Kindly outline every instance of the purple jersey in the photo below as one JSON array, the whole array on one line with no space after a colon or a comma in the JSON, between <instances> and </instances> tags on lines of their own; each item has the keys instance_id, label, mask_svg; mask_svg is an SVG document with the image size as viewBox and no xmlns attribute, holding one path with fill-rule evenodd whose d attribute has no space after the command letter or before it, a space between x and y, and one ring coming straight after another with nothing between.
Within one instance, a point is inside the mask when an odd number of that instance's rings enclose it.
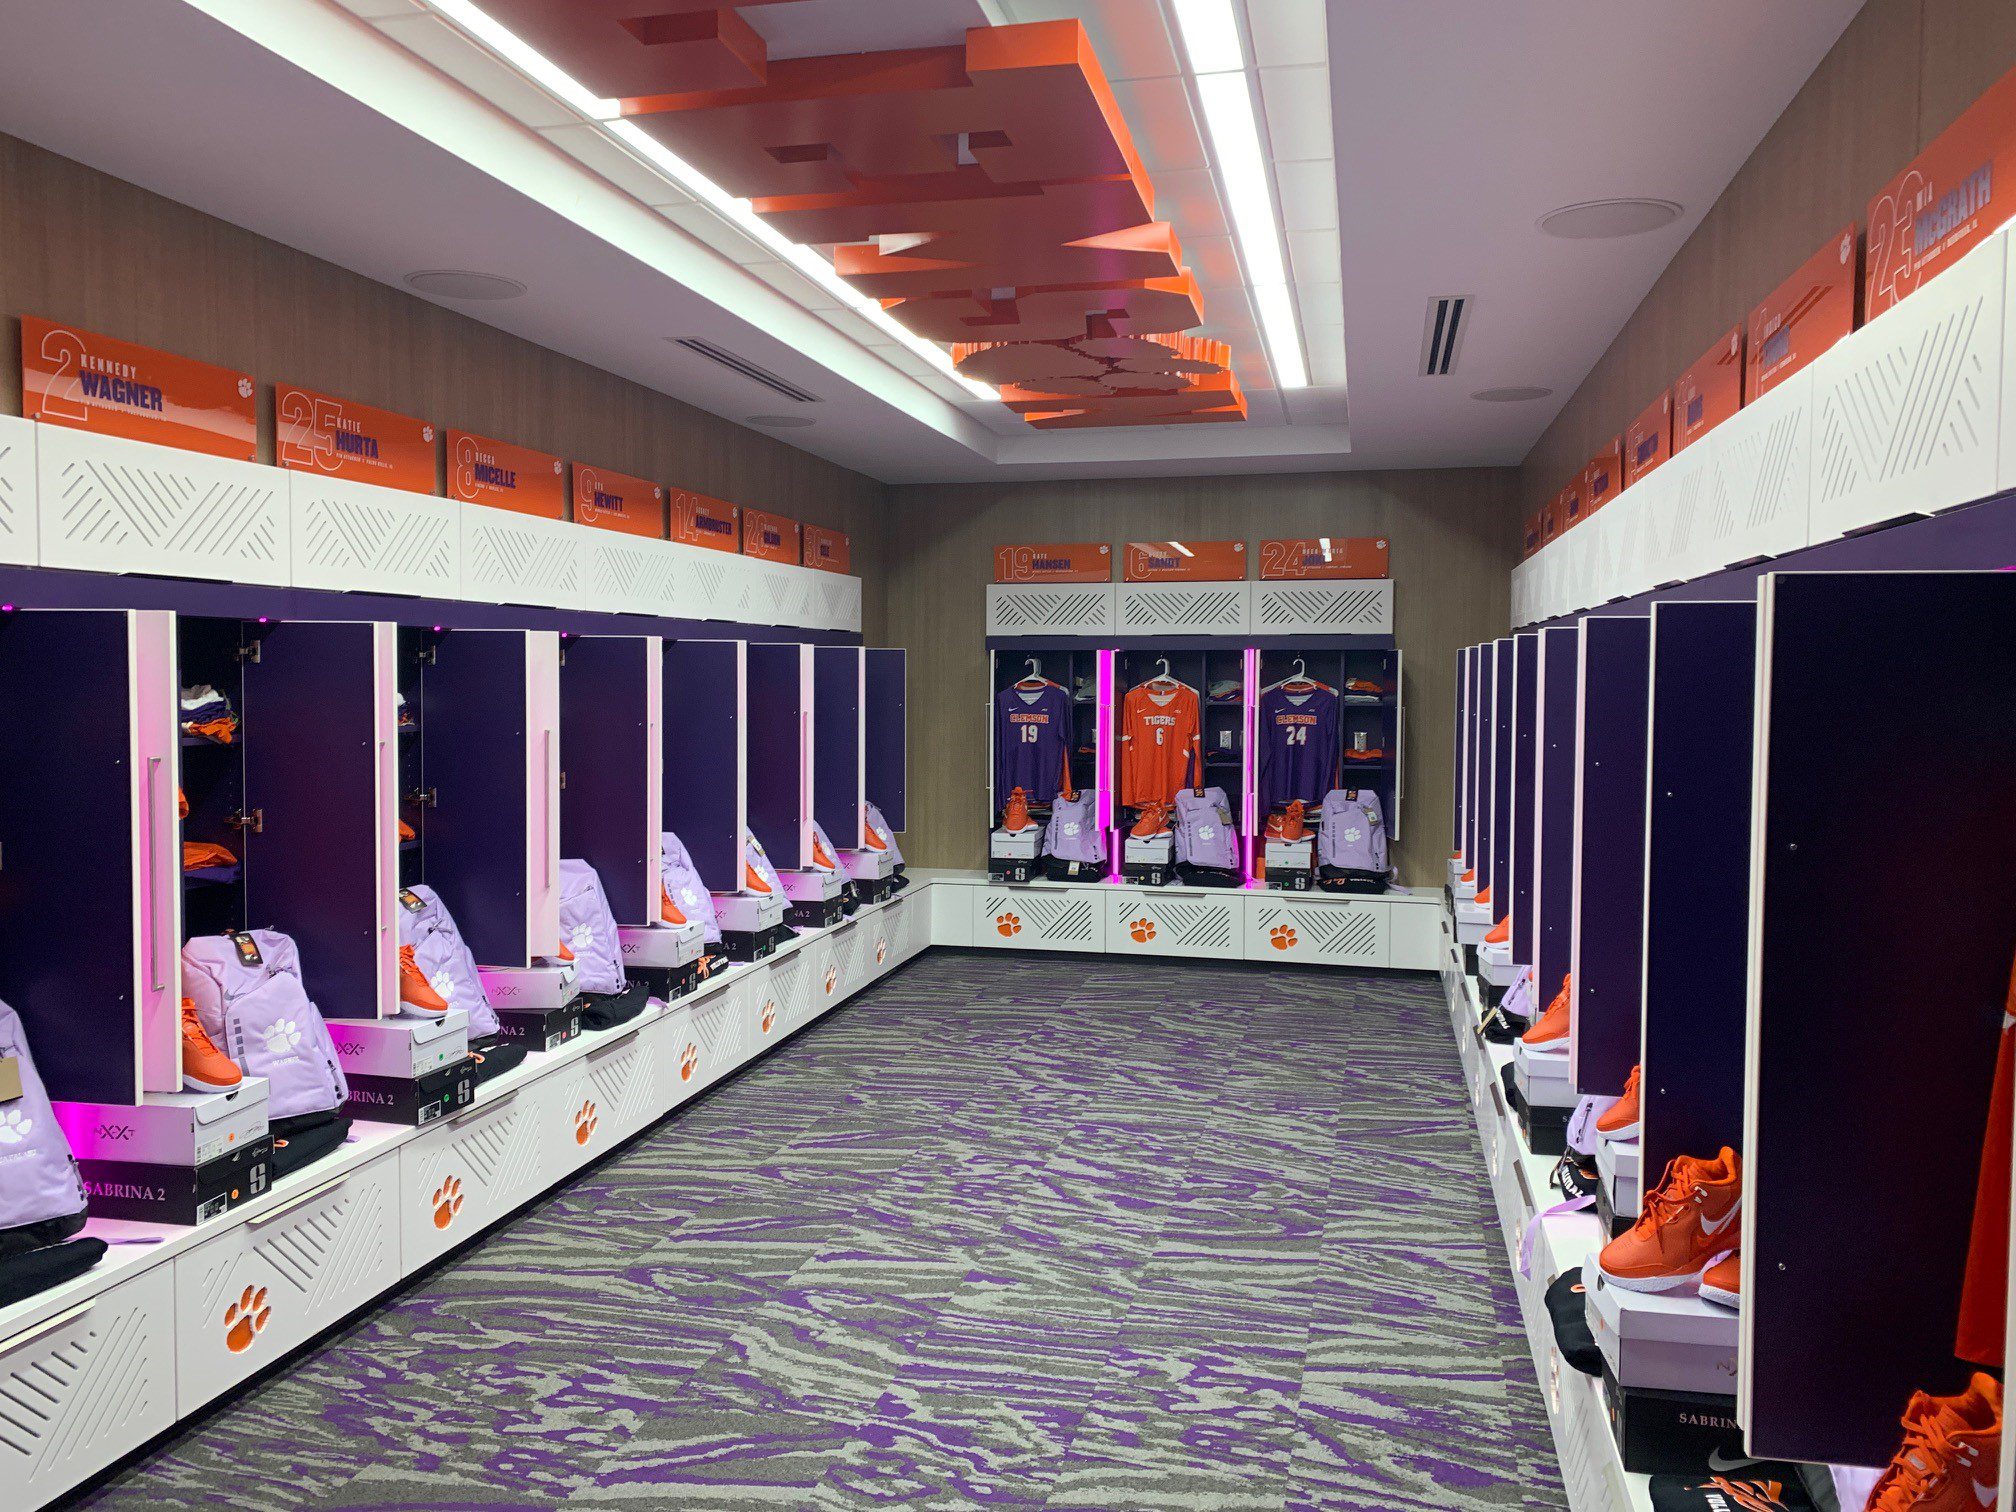
<instances>
[{"instance_id":1,"label":"purple jersey","mask_svg":"<svg viewBox=\"0 0 2016 1512\"><path fill-rule=\"evenodd\" d=\"M1031 802L1049 802L1060 789L1074 720L1071 696L1059 685L1047 682L1040 690L1024 690L1012 685L997 696L996 727L995 802L1002 805L1013 788L1020 787Z\"/></svg>"},{"instance_id":2,"label":"purple jersey","mask_svg":"<svg viewBox=\"0 0 2016 1512\"><path fill-rule=\"evenodd\" d=\"M1262 811L1299 799L1311 807L1320 803L1335 781L1340 744L1339 695L1321 686L1291 695L1278 686L1261 695L1258 711L1258 798Z\"/></svg>"}]
</instances>

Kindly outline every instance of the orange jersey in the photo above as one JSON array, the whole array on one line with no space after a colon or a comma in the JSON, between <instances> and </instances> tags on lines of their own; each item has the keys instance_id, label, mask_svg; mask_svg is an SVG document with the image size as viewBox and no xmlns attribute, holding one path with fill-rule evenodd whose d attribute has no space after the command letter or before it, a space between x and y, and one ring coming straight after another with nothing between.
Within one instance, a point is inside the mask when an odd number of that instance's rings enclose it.
<instances>
[{"instance_id":1,"label":"orange jersey","mask_svg":"<svg viewBox=\"0 0 2016 1512\"><path fill-rule=\"evenodd\" d=\"M1160 690L1144 683L1129 690L1124 699L1121 726L1121 802L1128 807L1171 800L1190 778L1193 755L1201 778L1200 700L1196 690L1180 683Z\"/></svg>"}]
</instances>

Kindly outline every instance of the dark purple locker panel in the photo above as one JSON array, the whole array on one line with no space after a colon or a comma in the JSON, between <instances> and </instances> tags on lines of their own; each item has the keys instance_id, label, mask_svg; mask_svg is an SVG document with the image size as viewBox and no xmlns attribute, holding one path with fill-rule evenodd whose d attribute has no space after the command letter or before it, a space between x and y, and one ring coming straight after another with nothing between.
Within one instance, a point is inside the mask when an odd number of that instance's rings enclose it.
<instances>
[{"instance_id":1,"label":"dark purple locker panel","mask_svg":"<svg viewBox=\"0 0 2016 1512\"><path fill-rule=\"evenodd\" d=\"M1469 704L1469 681L1471 654L1467 647L1459 651L1457 671L1452 771L1455 775L1452 810L1452 852L1461 855L1466 842L1467 752L1467 724Z\"/></svg>"},{"instance_id":2,"label":"dark purple locker panel","mask_svg":"<svg viewBox=\"0 0 2016 1512\"><path fill-rule=\"evenodd\" d=\"M663 823L683 841L703 881L711 891L739 892L742 878L743 768L743 646L737 641L693 641L668 642L664 655L664 700Z\"/></svg>"},{"instance_id":3,"label":"dark purple locker panel","mask_svg":"<svg viewBox=\"0 0 2016 1512\"><path fill-rule=\"evenodd\" d=\"M865 758L864 787L866 800L876 805L890 829L900 834L906 827L907 749L907 651L871 648L864 651L866 700L864 715ZM834 834L835 843L852 849L861 843L859 836L850 839Z\"/></svg>"},{"instance_id":4,"label":"dark purple locker panel","mask_svg":"<svg viewBox=\"0 0 2016 1512\"><path fill-rule=\"evenodd\" d=\"M526 939L529 805L527 762L527 641L524 631L450 631L435 642L436 662L425 669L421 721L425 783L435 794L436 806L427 816L425 838L426 881L442 896L478 962L512 964L552 951L553 941Z\"/></svg>"},{"instance_id":5,"label":"dark purple locker panel","mask_svg":"<svg viewBox=\"0 0 2016 1512\"><path fill-rule=\"evenodd\" d=\"M130 760L128 622L118 611L0 614L0 697L17 716L0 722L0 778L9 796L0 809L0 997L19 1013L37 1066L51 1096L65 1101L137 1102L135 973L137 944L131 924L136 858ZM158 801L173 804L172 773L157 774ZM160 970L174 972L174 940L162 941Z\"/></svg>"},{"instance_id":6,"label":"dark purple locker panel","mask_svg":"<svg viewBox=\"0 0 2016 1512\"><path fill-rule=\"evenodd\" d=\"M1511 882L1513 700L1514 688L1514 655L1510 637L1493 642L1493 697L1490 732L1491 832L1489 875L1479 878L1491 887L1490 909L1493 925L1509 906Z\"/></svg>"},{"instance_id":7,"label":"dark purple locker panel","mask_svg":"<svg viewBox=\"0 0 2016 1512\"><path fill-rule=\"evenodd\" d=\"M1491 739L1491 712L1494 707L1495 650L1489 642L1474 648L1476 693L1471 723L1470 839L1469 858L1471 868L1476 871L1476 884L1480 890L1490 883L1489 863L1491 780L1490 771Z\"/></svg>"},{"instance_id":8,"label":"dark purple locker panel","mask_svg":"<svg viewBox=\"0 0 2016 1512\"><path fill-rule=\"evenodd\" d=\"M1643 870L1650 623L1646 617L1590 618L1583 620L1581 699L1580 820L1576 843L1577 905L1575 955L1573 1063L1577 1090L1586 1095L1618 1095L1637 1059L1640 1039Z\"/></svg>"},{"instance_id":9,"label":"dark purple locker panel","mask_svg":"<svg viewBox=\"0 0 2016 1512\"><path fill-rule=\"evenodd\" d=\"M563 641L560 673L561 855L583 861L597 872L619 924L643 926L656 920L638 915L659 863L657 838L650 833L650 642L644 637L584 636Z\"/></svg>"},{"instance_id":10,"label":"dark purple locker panel","mask_svg":"<svg viewBox=\"0 0 2016 1512\"><path fill-rule=\"evenodd\" d=\"M789 869L803 867L809 859L802 854L806 782L807 714L803 700L801 647L796 644L751 644L747 653L747 811L749 827L775 865ZM848 843L842 836L833 836L836 846Z\"/></svg>"},{"instance_id":11,"label":"dark purple locker panel","mask_svg":"<svg viewBox=\"0 0 2016 1512\"><path fill-rule=\"evenodd\" d=\"M242 674L246 802L260 817L260 829L241 835L247 917L252 927L279 930L297 941L306 989L326 1017L375 1018L378 1013L379 915L376 678L373 626L354 623L301 623L244 627L247 641L257 645L257 659L245 661Z\"/></svg>"},{"instance_id":12,"label":"dark purple locker panel","mask_svg":"<svg viewBox=\"0 0 2016 1512\"><path fill-rule=\"evenodd\" d=\"M1536 985L1542 1003L1550 1001L1570 969L1574 925L1575 787L1578 756L1577 714L1579 687L1580 633L1573 627L1555 627L1542 633L1539 736L1541 743L1537 774L1539 796L1536 850L1539 881L1533 949Z\"/></svg>"},{"instance_id":13,"label":"dark purple locker panel","mask_svg":"<svg viewBox=\"0 0 2016 1512\"><path fill-rule=\"evenodd\" d=\"M1953 1392L1968 1372L1954 1357L1955 1331L1980 1155L2016 935L2010 844L2016 825L2016 573L1769 574L1759 604L1763 651L1755 888L1745 1292L1752 1453L1840 1463L1882 1464L1898 1444L1897 1416L1913 1391Z\"/></svg>"},{"instance_id":14,"label":"dark purple locker panel","mask_svg":"<svg viewBox=\"0 0 2016 1512\"><path fill-rule=\"evenodd\" d=\"M851 647L818 647L814 654L814 728L813 815L836 846L848 846L850 837L857 846L861 819L861 651Z\"/></svg>"},{"instance_id":15,"label":"dark purple locker panel","mask_svg":"<svg viewBox=\"0 0 2016 1512\"><path fill-rule=\"evenodd\" d=\"M1667 602L1653 606L1644 950L1642 1137L1644 1169L1659 1172L1677 1154L1712 1155L1723 1146L1742 1147L1754 725L1756 606L1752 603Z\"/></svg>"},{"instance_id":16,"label":"dark purple locker panel","mask_svg":"<svg viewBox=\"0 0 2016 1512\"><path fill-rule=\"evenodd\" d=\"M1536 859L1535 815L1537 792L1538 744L1536 734L1540 642L1538 632L1523 632L1514 637L1514 673L1511 884L1509 907L1511 918L1510 940L1515 964L1531 964L1527 947L1532 937Z\"/></svg>"}]
</instances>

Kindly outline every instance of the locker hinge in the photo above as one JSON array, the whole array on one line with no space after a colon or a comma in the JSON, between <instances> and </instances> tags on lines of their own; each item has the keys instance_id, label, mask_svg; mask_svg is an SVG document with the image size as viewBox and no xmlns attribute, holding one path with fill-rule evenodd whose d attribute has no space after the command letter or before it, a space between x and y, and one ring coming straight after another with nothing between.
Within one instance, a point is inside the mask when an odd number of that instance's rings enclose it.
<instances>
[{"instance_id":1,"label":"locker hinge","mask_svg":"<svg viewBox=\"0 0 2016 1512\"><path fill-rule=\"evenodd\" d=\"M236 655L238 661L257 663L261 662L261 642L255 640L248 643L241 643L237 650Z\"/></svg>"},{"instance_id":2,"label":"locker hinge","mask_svg":"<svg viewBox=\"0 0 2016 1512\"><path fill-rule=\"evenodd\" d=\"M436 665L438 648L432 644L426 644L419 648L416 655L416 660L423 665Z\"/></svg>"},{"instance_id":3,"label":"locker hinge","mask_svg":"<svg viewBox=\"0 0 2016 1512\"><path fill-rule=\"evenodd\" d=\"M411 806L423 808L438 808L437 790L431 787L412 790L406 796L405 801Z\"/></svg>"},{"instance_id":4,"label":"locker hinge","mask_svg":"<svg viewBox=\"0 0 2016 1512\"><path fill-rule=\"evenodd\" d=\"M256 834L263 833L263 808L236 811L226 819L227 827L243 832L248 831Z\"/></svg>"},{"instance_id":5,"label":"locker hinge","mask_svg":"<svg viewBox=\"0 0 2016 1512\"><path fill-rule=\"evenodd\" d=\"M565 791L567 787L567 776L566 772L563 768L558 775L558 785L560 790Z\"/></svg>"}]
</instances>

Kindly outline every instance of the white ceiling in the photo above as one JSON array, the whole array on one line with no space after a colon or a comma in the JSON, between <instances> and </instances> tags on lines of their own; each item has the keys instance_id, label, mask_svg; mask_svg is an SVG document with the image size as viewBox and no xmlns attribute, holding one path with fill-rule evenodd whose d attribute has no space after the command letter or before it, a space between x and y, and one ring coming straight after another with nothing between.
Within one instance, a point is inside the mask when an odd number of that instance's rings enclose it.
<instances>
[{"instance_id":1,"label":"white ceiling","mask_svg":"<svg viewBox=\"0 0 2016 1512\"><path fill-rule=\"evenodd\" d=\"M778 55L947 44L971 25L1078 15L1085 23L1207 299L1207 334L1229 341L1255 417L1246 424L1041 433L958 386L413 0L214 0L0 0L0 128L387 283L423 267L478 267L526 282L527 296L467 313L734 419L790 406L668 343L703 335L821 395L817 426L788 433L793 443L891 482L1509 463L1524 454L1861 2L1701 0L1681 9L1642 0L1550 0L1546 7L1480 5L1474 0L1244 0L1314 386L1275 392L1162 0L817 0L745 11ZM1657 195L1688 207L1677 225L1623 242L1563 242L1539 234L1533 222L1556 205L1617 194ZM1425 300L1448 292L1474 295L1474 320L1451 378L1417 376ZM1555 388L1554 400L1498 407L1469 400L1472 389L1527 382ZM1661 60L1636 77L1616 64L1630 57Z\"/></svg>"}]
</instances>

